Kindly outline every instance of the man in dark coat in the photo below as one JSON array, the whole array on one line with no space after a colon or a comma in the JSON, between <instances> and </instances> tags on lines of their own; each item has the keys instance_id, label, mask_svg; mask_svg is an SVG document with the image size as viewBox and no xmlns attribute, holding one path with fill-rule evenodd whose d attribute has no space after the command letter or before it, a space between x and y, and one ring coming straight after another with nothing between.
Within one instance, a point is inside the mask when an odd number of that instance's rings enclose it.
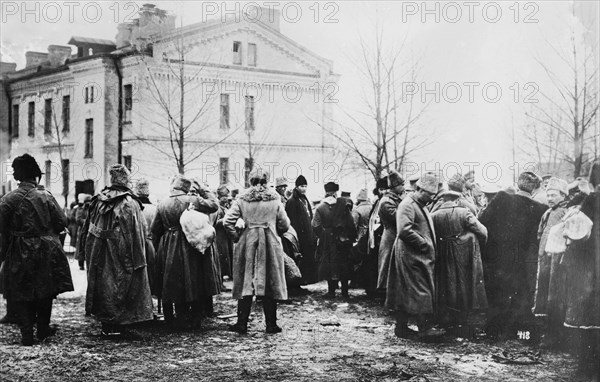
<instances>
[{"instance_id":1,"label":"man in dark coat","mask_svg":"<svg viewBox=\"0 0 600 382\"><path fill-rule=\"evenodd\" d=\"M35 159L27 153L13 160L14 178L20 183L18 188L4 196L0 201L0 234L4 239L0 256L0 263L5 260L4 289L5 297L12 302L20 324L23 345L30 347L33 343L33 326L37 323L37 339L42 340L54 334L55 330L49 326L53 300L59 293L74 291L68 262L59 239L59 234L67 227L68 219L52 195L38 184L42 174Z\"/></svg>"},{"instance_id":2,"label":"man in dark coat","mask_svg":"<svg viewBox=\"0 0 600 382\"><path fill-rule=\"evenodd\" d=\"M202 304L207 302L208 297L212 302L212 296L220 293L222 284L218 261L212 252L214 246L209 247L205 253L200 253L188 243L180 224L180 217L191 203L197 211L208 214L218 211L218 202L214 194L207 190L200 190L201 195L189 195L192 185L191 180L179 175L172 180L170 197L161 202L158 206L157 213L151 228L154 244L157 254L157 259L161 281L160 296L163 301L165 320L168 324L181 329L194 328L200 328L201 322ZM215 261L207 262L212 256ZM175 313L172 309L175 304Z\"/></svg>"},{"instance_id":3,"label":"man in dark coat","mask_svg":"<svg viewBox=\"0 0 600 382\"><path fill-rule=\"evenodd\" d=\"M438 302L438 314L440 319L449 325L466 323L470 314L479 311L484 311L487 307L487 302L481 256L480 242L485 243L487 236L487 230L477 219L473 212L461 202L462 192L450 190L442 193L438 208L432 215L437 241L436 283Z\"/></svg>"},{"instance_id":4,"label":"man in dark coat","mask_svg":"<svg viewBox=\"0 0 600 382\"><path fill-rule=\"evenodd\" d=\"M230 205L229 197L230 193L228 187L225 185L221 185L217 190L217 195L219 203L219 208L217 212L217 217L215 225L216 237L216 245L220 261L221 269L221 276L227 276L231 279L233 274L232 270L233 256L233 244L227 235L223 225L223 219ZM222 290L227 290L223 286Z\"/></svg>"},{"instance_id":5,"label":"man in dark coat","mask_svg":"<svg viewBox=\"0 0 600 382\"><path fill-rule=\"evenodd\" d=\"M291 197L285 205L285 210L290 220L291 225L296 232L298 239L300 248L301 258L298 265L302 275L302 285L317 283L317 272L315 260L315 238L311 223L313 216L311 205L306 196L307 186L307 181L305 177L301 175L296 180L294 189Z\"/></svg>"},{"instance_id":6,"label":"man in dark coat","mask_svg":"<svg viewBox=\"0 0 600 382\"><path fill-rule=\"evenodd\" d=\"M569 243L563 259L563 264L566 269L566 310L564 326L570 331L579 332L581 342L578 356L581 370L593 373L592 381L600 381L600 318L600 163L596 162L592 167L590 174L590 183L594 189L583 201L580 208L580 212L586 215L592 222L591 232L588 239Z\"/></svg>"},{"instance_id":7,"label":"man in dark coat","mask_svg":"<svg viewBox=\"0 0 600 382\"><path fill-rule=\"evenodd\" d=\"M410 318L416 319L420 338L436 337L443 335L445 331L433 327L433 322L436 305L436 293L434 276L436 255L436 237L433 222L426 206L438 192L438 180L432 173L425 173L416 183L416 190L401 202L396 213L397 238L394 246L393 255L390 262L387 286L386 307L396 311L397 315L395 334L401 338L410 333L407 325Z\"/></svg>"},{"instance_id":8,"label":"man in dark coat","mask_svg":"<svg viewBox=\"0 0 600 382\"><path fill-rule=\"evenodd\" d=\"M130 172L124 165L117 164L110 167L110 185L93 198L90 207L89 214L79 239L81 248L85 250L88 279L86 298L86 313L94 315L102 324L101 335L118 334L128 334L123 325L153 320L153 311L150 287L147 270L146 251L146 221L142 211L142 204L135 193L128 187L130 180Z\"/></svg>"},{"instance_id":9,"label":"man in dark coat","mask_svg":"<svg viewBox=\"0 0 600 382\"><path fill-rule=\"evenodd\" d=\"M385 290L387 286L387 279L389 270L389 266L394 244L397 235L396 224L396 212L404 194L404 181L398 172L392 170L388 177L388 183L389 191L385 193L380 202L379 213L380 220L384 228L379 247L378 260L378 290Z\"/></svg>"},{"instance_id":10,"label":"man in dark coat","mask_svg":"<svg viewBox=\"0 0 600 382\"><path fill-rule=\"evenodd\" d=\"M500 191L480 215L480 222L485 225L488 230L488 240L482 255L483 259L485 283L490 311L488 317L495 323L502 325L511 325L518 319L522 326L531 322L537 269L537 256L538 250L537 231L540 220L547 207L531 199L531 192L537 183L537 176L530 172L524 172L519 176L518 183L519 191L513 195Z\"/></svg>"},{"instance_id":11,"label":"man in dark coat","mask_svg":"<svg viewBox=\"0 0 600 382\"><path fill-rule=\"evenodd\" d=\"M316 209L312 222L315 233L319 240L317 250L318 272L319 280L328 280L328 297L334 297L338 282L341 282L342 296L348 299L348 283L351 272L350 252L357 235L356 228L351 213L351 207L345 198L335 198L340 186L333 182L329 182L324 185L326 196Z\"/></svg>"}]
</instances>

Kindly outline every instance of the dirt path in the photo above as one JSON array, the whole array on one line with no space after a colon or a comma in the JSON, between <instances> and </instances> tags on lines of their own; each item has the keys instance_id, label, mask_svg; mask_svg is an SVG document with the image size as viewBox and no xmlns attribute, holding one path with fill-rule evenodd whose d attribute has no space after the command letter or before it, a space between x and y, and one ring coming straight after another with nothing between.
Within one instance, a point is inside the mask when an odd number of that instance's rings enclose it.
<instances>
[{"instance_id":1,"label":"dirt path","mask_svg":"<svg viewBox=\"0 0 600 382\"><path fill-rule=\"evenodd\" d=\"M45 343L28 348L19 346L19 332L16 326L0 326L0 373L3 381L86 381L103 380L124 381L147 380L260 381L269 380L306 381L394 381L398 380L437 381L573 381L575 360L571 356L560 353L543 353L541 365L509 365L495 362L491 356L507 349L512 351L535 350L526 343L515 340L498 343L488 341L474 342L463 339L450 338L443 343L429 344L395 338L393 331L393 322L378 302L365 299L362 291L351 290L352 299L348 302L341 299L328 300L323 297L326 286L322 283L310 287L311 295L295 298L291 304L279 305L279 322L286 329L279 335L264 334L264 321L260 306L254 306L249 335L243 336L225 331L226 325L236 319L208 319L201 331L171 333L157 323L136 328L142 339L133 341L103 339L98 337L99 324L83 314L84 297L59 298L54 305L53 322L59 325L59 334ZM218 314L235 313L235 302L227 292L217 298L215 307ZM338 322L339 326L321 324Z\"/></svg>"}]
</instances>

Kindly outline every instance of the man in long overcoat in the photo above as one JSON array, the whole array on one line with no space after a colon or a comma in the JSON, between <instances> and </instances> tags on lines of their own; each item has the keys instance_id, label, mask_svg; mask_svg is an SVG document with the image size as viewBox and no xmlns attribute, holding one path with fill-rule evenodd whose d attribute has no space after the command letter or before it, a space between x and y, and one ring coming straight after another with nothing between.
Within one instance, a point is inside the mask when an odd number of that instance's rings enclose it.
<instances>
[{"instance_id":1,"label":"man in long overcoat","mask_svg":"<svg viewBox=\"0 0 600 382\"><path fill-rule=\"evenodd\" d=\"M425 338L443 335L445 331L433 327L433 322L436 303L435 276L436 242L433 222L426 206L438 192L438 180L432 173L425 173L416 183L416 191L402 201L399 206L396 215L397 237L390 263L387 287L386 307L396 311L397 315L395 334L401 338L410 332L406 325L411 317L416 320L419 331L419 337Z\"/></svg>"},{"instance_id":2,"label":"man in long overcoat","mask_svg":"<svg viewBox=\"0 0 600 382\"><path fill-rule=\"evenodd\" d=\"M146 241L146 223L142 210L142 206L136 195L128 186L130 179L130 172L124 165L116 164L109 169L111 184L92 199L88 218L82 229L84 234L80 236L81 246L85 251L88 274L88 281L86 297L86 313L94 315L102 324L102 334L125 333L123 326L153 319L152 301L148 275L145 249Z\"/></svg>"},{"instance_id":3,"label":"man in long overcoat","mask_svg":"<svg viewBox=\"0 0 600 382\"><path fill-rule=\"evenodd\" d=\"M397 236L396 221L396 212L404 193L404 181L398 173L392 170L388 176L388 183L389 191L384 194L380 201L379 213L380 221L384 228L383 234L379 245L378 262L378 289L383 290L387 287L387 280L389 269L390 260L392 256L393 248Z\"/></svg>"},{"instance_id":4,"label":"man in long overcoat","mask_svg":"<svg viewBox=\"0 0 600 382\"><path fill-rule=\"evenodd\" d=\"M594 189L583 201L579 210L593 222L589 239L571 243L567 248L563 261L566 271L566 308L564 326L571 331L577 331L581 339L580 347L578 356L581 369L592 374L592 381L600 380L600 323L600 163L596 162L590 172L590 183Z\"/></svg>"},{"instance_id":5,"label":"man in long overcoat","mask_svg":"<svg viewBox=\"0 0 600 382\"><path fill-rule=\"evenodd\" d=\"M318 268L318 276L320 280L328 280L328 297L334 297L338 282L341 282L342 296L348 299L348 284L352 269L350 257L353 243L357 236L356 229L351 213L351 206L345 198L337 198L336 194L340 186L333 182L329 182L324 185L326 196L316 209L312 222L313 229L318 238L317 254Z\"/></svg>"},{"instance_id":6,"label":"man in long overcoat","mask_svg":"<svg viewBox=\"0 0 600 382\"><path fill-rule=\"evenodd\" d=\"M480 243L485 243L487 236L487 230L477 219L471 210L460 202L463 193L450 190L441 194L441 203L432 215L437 242L436 282L439 318L450 325L466 323L469 313L477 311L484 311L487 307L487 302L482 265Z\"/></svg>"},{"instance_id":7,"label":"man in long overcoat","mask_svg":"<svg viewBox=\"0 0 600 382\"><path fill-rule=\"evenodd\" d=\"M37 325L37 339L42 340L54 334L54 329L49 326L53 300L58 294L74 290L68 263L58 236L66 227L68 219L52 195L38 184L42 174L35 159L27 153L13 160L14 178L19 182L19 187L5 195L0 201L0 235L4 240L0 254L0 263L5 260L4 289L4 297L12 303L11 307L18 317L23 345L30 347L33 343L34 324Z\"/></svg>"},{"instance_id":8,"label":"man in long overcoat","mask_svg":"<svg viewBox=\"0 0 600 382\"><path fill-rule=\"evenodd\" d=\"M235 242L233 270L234 274L233 297L238 300L237 323L230 326L230 330L243 334L247 333L248 320L251 309L253 296L261 296L263 304L267 333L278 333L283 330L277 325L277 300L287 300L288 296L285 277L284 254L280 235L289 229L290 224L278 194L267 187L268 179L268 174L256 170L250 177L251 187L238 196L225 216L224 221L224 227ZM241 235L235 225L242 228L239 224L244 225Z\"/></svg>"},{"instance_id":9,"label":"man in long overcoat","mask_svg":"<svg viewBox=\"0 0 600 382\"><path fill-rule=\"evenodd\" d=\"M484 268L484 277L490 311L488 317L494 323L507 327L514 324L516 319L521 325L521 329L532 320L532 310L537 268L538 247L537 232L540 220L547 207L533 200L530 194L537 182L537 176L530 172L525 172L519 175L518 183L519 191L515 194L509 194L504 191L500 191L480 215L479 220L488 230L488 240L482 255Z\"/></svg>"},{"instance_id":10,"label":"man in long overcoat","mask_svg":"<svg viewBox=\"0 0 600 382\"><path fill-rule=\"evenodd\" d=\"M226 185L221 185L217 190L217 195L219 202L219 207L217 214L215 226L216 236L215 240L220 262L221 270L221 276L227 276L231 279L233 274L232 270L233 252L233 244L227 235L223 225L223 219L227 211L230 206L230 202L229 198L230 192Z\"/></svg>"},{"instance_id":11,"label":"man in long overcoat","mask_svg":"<svg viewBox=\"0 0 600 382\"><path fill-rule=\"evenodd\" d=\"M219 294L222 283L219 269L218 258L212 253L214 246L209 247L205 253L201 253L189 244L182 230L180 223L180 218L183 212L192 204L195 210L207 214L215 213L218 209L218 200L209 190L200 190L201 195L189 195L193 181L178 174L172 181L170 197L162 201L158 206L156 215L151 228L154 244L157 254L157 263L161 280L160 296L163 302L165 321L169 324L181 329L191 328L196 329L200 327L203 304L214 295ZM172 309L175 304L175 313Z\"/></svg>"},{"instance_id":12,"label":"man in long overcoat","mask_svg":"<svg viewBox=\"0 0 600 382\"><path fill-rule=\"evenodd\" d=\"M313 213L310 202L306 196L307 186L307 181L305 177L301 175L295 180L295 187L290 198L285 205L285 210L292 226L296 232L298 239L302 257L298 264L302 275L302 284L312 284L317 282L317 269L315 259L315 237L311 223L313 217Z\"/></svg>"}]
</instances>

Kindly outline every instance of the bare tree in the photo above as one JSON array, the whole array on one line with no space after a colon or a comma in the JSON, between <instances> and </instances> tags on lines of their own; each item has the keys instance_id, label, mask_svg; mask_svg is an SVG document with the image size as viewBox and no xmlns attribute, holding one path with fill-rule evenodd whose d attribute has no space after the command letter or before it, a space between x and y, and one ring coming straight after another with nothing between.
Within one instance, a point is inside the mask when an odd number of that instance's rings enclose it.
<instances>
[{"instance_id":1,"label":"bare tree","mask_svg":"<svg viewBox=\"0 0 600 382\"><path fill-rule=\"evenodd\" d=\"M363 84L361 106L354 110L337 105L343 119L329 118L327 126L313 120L359 160L355 166L348 166L350 170L367 169L375 179L379 179L383 171L402 167L408 156L432 142L417 132L417 122L425 112L429 104L418 104L414 92L404 92L409 87L418 83L419 65L411 56L406 54L405 40L397 47L390 44L386 39L383 27L376 21L374 38L370 42L359 36L359 59L355 60Z\"/></svg>"},{"instance_id":2,"label":"bare tree","mask_svg":"<svg viewBox=\"0 0 600 382\"><path fill-rule=\"evenodd\" d=\"M219 86L218 77L208 81L204 78L206 67L204 62L191 62L185 59L191 48L185 44L184 37L180 32L171 42L176 57L153 57L151 41L138 46L140 63L144 73L146 92L154 102L143 102L145 108L138 114L145 123L144 130L136 133L136 139L147 144L170 159L174 161L179 173L184 174L187 167L217 145L227 140L238 128L231 129L223 136L213 141L205 139L207 130L219 125L219 120L211 112L220 96L211 90ZM163 10L158 10L158 17L167 17Z\"/></svg>"},{"instance_id":3,"label":"bare tree","mask_svg":"<svg viewBox=\"0 0 600 382\"><path fill-rule=\"evenodd\" d=\"M589 154L593 152L597 156L597 146L598 132L596 126L599 106L598 89L598 62L594 59L594 48L582 42L572 26L570 33L568 48L564 48L548 43L550 47L559 59L559 63L566 65L566 75L562 75L559 69L549 66L545 60L537 59L538 63L552 84L554 93L539 91L545 102L534 104L532 110L525 113L533 122L527 130L526 139L536 147L536 151L546 153L549 157L538 156L539 161L548 159L568 162L573 167L573 176L577 177L581 175L586 164L594 159Z\"/></svg>"}]
</instances>

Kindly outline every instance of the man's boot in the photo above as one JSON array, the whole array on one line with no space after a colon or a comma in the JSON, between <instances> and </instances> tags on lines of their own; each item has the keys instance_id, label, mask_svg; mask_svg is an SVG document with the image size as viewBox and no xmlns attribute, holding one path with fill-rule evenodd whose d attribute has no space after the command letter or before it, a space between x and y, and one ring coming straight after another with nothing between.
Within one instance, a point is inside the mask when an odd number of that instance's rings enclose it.
<instances>
[{"instance_id":1,"label":"man's boot","mask_svg":"<svg viewBox=\"0 0 600 382\"><path fill-rule=\"evenodd\" d=\"M328 291L326 295L326 297L335 297L335 292L337 288L338 281L336 280L328 280Z\"/></svg>"},{"instance_id":2,"label":"man's boot","mask_svg":"<svg viewBox=\"0 0 600 382\"><path fill-rule=\"evenodd\" d=\"M252 296L246 296L239 300L238 299L237 315L238 319L236 323L228 327L229 331L236 332L240 334L247 334L248 321L252 305Z\"/></svg>"},{"instance_id":3,"label":"man's boot","mask_svg":"<svg viewBox=\"0 0 600 382\"><path fill-rule=\"evenodd\" d=\"M202 303L200 302L193 302L191 305L191 326L193 330L199 330L201 327L201 323L203 315L202 314Z\"/></svg>"},{"instance_id":4,"label":"man's boot","mask_svg":"<svg viewBox=\"0 0 600 382\"><path fill-rule=\"evenodd\" d=\"M174 322L174 312L173 303L163 302L163 306L164 318L165 323L170 326L173 326Z\"/></svg>"},{"instance_id":5,"label":"man's boot","mask_svg":"<svg viewBox=\"0 0 600 382\"><path fill-rule=\"evenodd\" d=\"M37 338L41 341L47 338L56 334L56 328L50 327L50 323L52 307L52 299L45 299L43 300L38 300L36 308L37 312Z\"/></svg>"},{"instance_id":6,"label":"man's boot","mask_svg":"<svg viewBox=\"0 0 600 382\"><path fill-rule=\"evenodd\" d=\"M24 346L31 346L34 344L33 325L27 325L20 328L22 340L21 338L21 344Z\"/></svg>"},{"instance_id":7,"label":"man's boot","mask_svg":"<svg viewBox=\"0 0 600 382\"><path fill-rule=\"evenodd\" d=\"M278 333L282 331L282 328L277 325L277 304L276 300L270 297L265 297L263 300L263 306L266 324L266 333Z\"/></svg>"},{"instance_id":8,"label":"man's boot","mask_svg":"<svg viewBox=\"0 0 600 382\"><path fill-rule=\"evenodd\" d=\"M347 298L349 298L348 287L348 280L341 280L341 283L342 297Z\"/></svg>"}]
</instances>

